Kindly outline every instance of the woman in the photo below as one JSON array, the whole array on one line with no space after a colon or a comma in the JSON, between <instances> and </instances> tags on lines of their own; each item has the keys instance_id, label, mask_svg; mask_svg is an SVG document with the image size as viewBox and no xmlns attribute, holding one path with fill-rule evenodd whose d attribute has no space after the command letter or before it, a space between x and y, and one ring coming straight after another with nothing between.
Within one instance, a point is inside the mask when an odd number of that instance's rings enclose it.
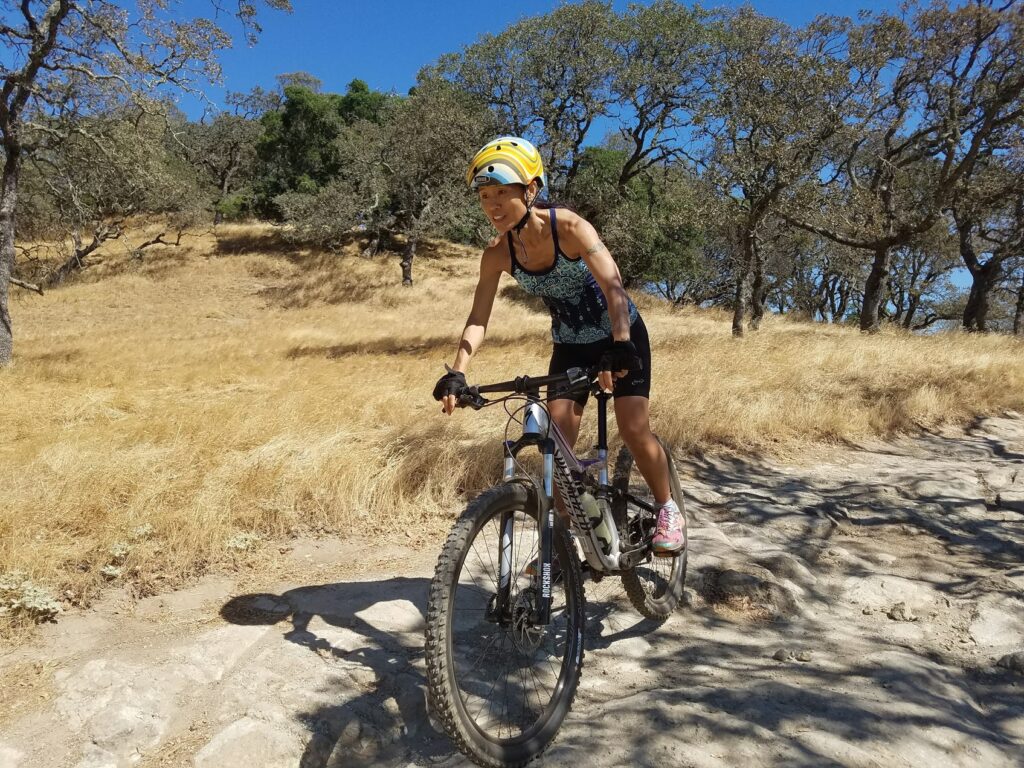
<instances>
[{"instance_id":1,"label":"woman","mask_svg":"<svg viewBox=\"0 0 1024 768\"><path fill-rule=\"evenodd\" d=\"M671 499L667 462L663 449L651 431L649 422L650 348L646 327L624 288L617 265L591 224L569 209L535 205L546 179L540 154L532 144L518 137L501 137L484 146L473 159L466 177L469 187L478 193L481 207L499 234L483 252L472 308L451 370L439 380L433 392L448 416L454 411L460 391L466 387L465 370L484 338L502 271L508 273L529 293L542 297L552 316L553 349L548 373L562 373L572 367L602 366L598 379L603 390L613 392L615 413L620 436L630 449L659 506L657 531L653 544L656 554L673 555L686 545L678 505ZM549 413L571 446L575 445L588 392L550 400Z\"/></svg>"}]
</instances>

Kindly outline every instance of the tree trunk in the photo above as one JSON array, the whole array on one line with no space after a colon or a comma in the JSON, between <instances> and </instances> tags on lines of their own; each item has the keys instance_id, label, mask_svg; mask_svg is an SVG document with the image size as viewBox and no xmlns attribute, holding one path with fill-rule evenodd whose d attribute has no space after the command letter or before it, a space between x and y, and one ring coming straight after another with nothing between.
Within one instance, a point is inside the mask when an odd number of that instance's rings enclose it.
<instances>
[{"instance_id":1,"label":"tree trunk","mask_svg":"<svg viewBox=\"0 0 1024 768\"><path fill-rule=\"evenodd\" d=\"M914 329L913 321L918 309L920 305L920 296L917 294L911 294L909 298L906 313L902 320L902 325L905 329L910 330Z\"/></svg>"},{"instance_id":2,"label":"tree trunk","mask_svg":"<svg viewBox=\"0 0 1024 768\"><path fill-rule=\"evenodd\" d=\"M10 363L13 352L13 331L9 308L9 284L13 273L15 250L15 217L20 165L20 157L18 152L8 149L0 186L0 368Z\"/></svg>"},{"instance_id":3,"label":"tree trunk","mask_svg":"<svg viewBox=\"0 0 1024 768\"><path fill-rule=\"evenodd\" d=\"M984 265L979 265L971 270L972 278L972 284L967 304L964 311L963 320L963 328L968 331L987 332L987 316L991 291L998 279L1000 270L1000 263L993 257Z\"/></svg>"},{"instance_id":4,"label":"tree trunk","mask_svg":"<svg viewBox=\"0 0 1024 768\"><path fill-rule=\"evenodd\" d=\"M993 255L987 263L981 264L975 251L973 238L976 225L973 219L966 217L954 217L958 232L960 253L963 261L972 276L971 290L964 311L962 323L963 328L968 331L986 331L990 292L996 281L1001 265L998 259Z\"/></svg>"},{"instance_id":5,"label":"tree trunk","mask_svg":"<svg viewBox=\"0 0 1024 768\"><path fill-rule=\"evenodd\" d=\"M842 322L846 315L848 305L849 306L853 288L848 281L843 280L838 289L839 302L833 316L833 323Z\"/></svg>"},{"instance_id":6,"label":"tree trunk","mask_svg":"<svg viewBox=\"0 0 1024 768\"><path fill-rule=\"evenodd\" d=\"M361 255L365 258L372 258L376 256L380 249L382 236L380 230L374 230L369 233L369 241L366 247L361 251Z\"/></svg>"},{"instance_id":7,"label":"tree trunk","mask_svg":"<svg viewBox=\"0 0 1024 768\"><path fill-rule=\"evenodd\" d=\"M864 295L860 319L860 331L875 333L880 330L879 313L882 299L883 289L889 268L890 249L886 245L876 250L871 270L865 285Z\"/></svg>"},{"instance_id":8,"label":"tree trunk","mask_svg":"<svg viewBox=\"0 0 1024 768\"><path fill-rule=\"evenodd\" d=\"M76 230L73 236L74 249L72 255L53 273L49 276L45 283L46 287L53 288L59 286L73 274L84 269L87 265L85 260L107 240L120 238L122 232L120 224L110 225L101 222L93 231L93 240L88 244L83 246L80 235ZM152 245L156 240L142 246Z\"/></svg>"},{"instance_id":9,"label":"tree trunk","mask_svg":"<svg viewBox=\"0 0 1024 768\"><path fill-rule=\"evenodd\" d=\"M742 337L744 333L743 323L747 300L748 278L752 264L753 250L753 234L748 232L743 235L741 256L739 261L735 278L734 303L734 311L732 325L732 336L737 337Z\"/></svg>"},{"instance_id":10,"label":"tree trunk","mask_svg":"<svg viewBox=\"0 0 1024 768\"><path fill-rule=\"evenodd\" d=\"M757 331L764 315L767 286L764 276L764 266L761 251L757 241L753 240L752 244L753 260L753 279L751 293L751 317L749 326L752 331Z\"/></svg>"},{"instance_id":11,"label":"tree trunk","mask_svg":"<svg viewBox=\"0 0 1024 768\"><path fill-rule=\"evenodd\" d=\"M401 262L403 281L403 286L410 287L413 285L412 269L413 260L415 256L417 245L416 239L410 237L403 251Z\"/></svg>"},{"instance_id":12,"label":"tree trunk","mask_svg":"<svg viewBox=\"0 0 1024 768\"><path fill-rule=\"evenodd\" d=\"M1013 332L1016 335L1024 334L1024 272L1022 276L1021 284L1018 290L1018 294L1014 317Z\"/></svg>"}]
</instances>

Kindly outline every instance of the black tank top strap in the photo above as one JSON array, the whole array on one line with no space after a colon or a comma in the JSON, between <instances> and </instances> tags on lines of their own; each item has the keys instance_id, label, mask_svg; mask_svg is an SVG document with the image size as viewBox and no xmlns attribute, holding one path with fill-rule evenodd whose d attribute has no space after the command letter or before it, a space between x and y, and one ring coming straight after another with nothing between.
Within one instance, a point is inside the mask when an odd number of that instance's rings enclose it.
<instances>
[{"instance_id":1,"label":"black tank top strap","mask_svg":"<svg viewBox=\"0 0 1024 768\"><path fill-rule=\"evenodd\" d=\"M573 259L563 252L560 247L557 230L557 222L556 209L554 208L549 209L551 218L551 229L554 246L555 256L557 261L558 254L569 261L576 261L579 259Z\"/></svg>"},{"instance_id":2,"label":"black tank top strap","mask_svg":"<svg viewBox=\"0 0 1024 768\"><path fill-rule=\"evenodd\" d=\"M513 245L513 241L511 232L507 232L507 243L510 255L511 263L511 270L510 274L514 274L517 268L521 268L521 265L519 264L515 254L515 250Z\"/></svg>"},{"instance_id":3,"label":"black tank top strap","mask_svg":"<svg viewBox=\"0 0 1024 768\"><path fill-rule=\"evenodd\" d=\"M554 208L549 209L550 214L551 232L554 245L554 249L556 257L561 251L558 238L557 229L557 224L556 209Z\"/></svg>"}]
</instances>

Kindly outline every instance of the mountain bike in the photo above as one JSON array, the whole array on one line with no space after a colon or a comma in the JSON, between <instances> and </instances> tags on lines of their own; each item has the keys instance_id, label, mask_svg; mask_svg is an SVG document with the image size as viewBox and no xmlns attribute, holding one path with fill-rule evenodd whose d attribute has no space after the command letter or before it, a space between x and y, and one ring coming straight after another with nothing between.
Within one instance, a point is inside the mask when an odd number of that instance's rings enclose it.
<instances>
[{"instance_id":1,"label":"mountain bike","mask_svg":"<svg viewBox=\"0 0 1024 768\"><path fill-rule=\"evenodd\" d=\"M471 501L454 526L440 554L429 592L426 634L428 701L432 714L461 751L480 766L524 766L549 746L573 703L583 664L585 629L584 570L594 582L609 576L620 577L631 604L645 617L659 621L668 618L682 599L688 548L669 556L655 556L651 546L657 522L655 502L627 447L620 449L609 481L606 395L597 383L597 368L541 377L519 377L510 381L470 388L459 397L458 406L478 409L502 402L509 416L505 434L503 480ZM551 396L589 389L597 398L598 436L595 457L578 458L550 417L541 389ZM544 459L541 472L526 471L518 454L535 445ZM672 495L684 514L681 488L670 451L665 446ZM523 428L517 440L508 439L515 424ZM483 395L492 393L510 393L488 401ZM556 511L556 488L562 507Z\"/></svg>"}]
</instances>

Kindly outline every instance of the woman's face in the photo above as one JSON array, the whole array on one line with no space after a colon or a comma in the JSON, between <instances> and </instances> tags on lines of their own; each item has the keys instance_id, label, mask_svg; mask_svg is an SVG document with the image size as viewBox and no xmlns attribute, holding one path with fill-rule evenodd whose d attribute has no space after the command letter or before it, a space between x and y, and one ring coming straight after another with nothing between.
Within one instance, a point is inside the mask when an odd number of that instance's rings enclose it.
<instances>
[{"instance_id":1,"label":"woman's face","mask_svg":"<svg viewBox=\"0 0 1024 768\"><path fill-rule=\"evenodd\" d=\"M521 184L508 184L506 185L494 185L481 187L478 191L481 207L491 223L500 234L510 231L522 218L527 210L527 196L532 190Z\"/></svg>"}]
</instances>

